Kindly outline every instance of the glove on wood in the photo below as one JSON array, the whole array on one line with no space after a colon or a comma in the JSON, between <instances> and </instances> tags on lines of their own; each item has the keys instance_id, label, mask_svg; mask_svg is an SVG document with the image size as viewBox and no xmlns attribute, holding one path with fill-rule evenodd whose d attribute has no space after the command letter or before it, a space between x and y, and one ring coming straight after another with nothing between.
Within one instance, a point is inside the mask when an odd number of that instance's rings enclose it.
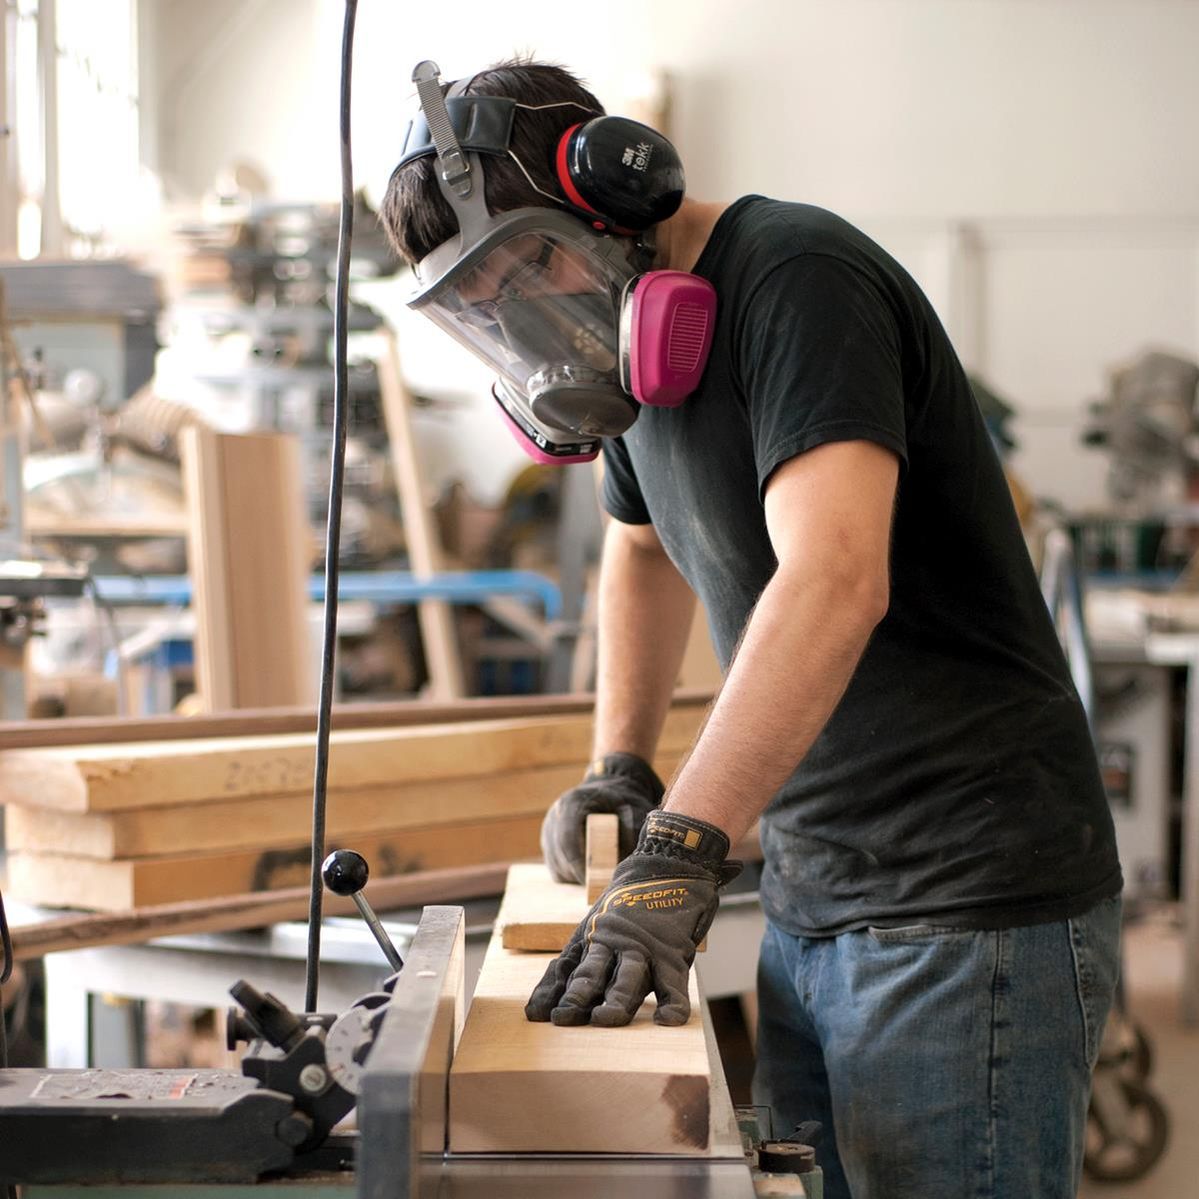
<instances>
[{"instance_id":1,"label":"glove on wood","mask_svg":"<svg viewBox=\"0 0 1199 1199\"><path fill-rule=\"evenodd\" d=\"M730 842L721 830L705 822L670 812L652 811L646 819L636 850L618 865L610 885L573 934L564 951L550 965L525 1007L527 1019L563 1025L595 1024L605 1026L628 1025L651 990L658 998L654 1021L666 1025L684 1024L691 1015L687 981L697 948L707 932L716 913L720 888L740 874L741 862L726 862Z\"/></svg>"},{"instance_id":2,"label":"glove on wood","mask_svg":"<svg viewBox=\"0 0 1199 1199\"><path fill-rule=\"evenodd\" d=\"M638 756L625 753L611 753L593 763L582 783L561 795L547 812L541 827L541 845L544 859L554 879L559 882L583 883L585 874L585 833L587 816L597 813L617 814L619 829L619 854L623 859L634 849L645 817L662 801L664 786L650 765Z\"/></svg>"}]
</instances>

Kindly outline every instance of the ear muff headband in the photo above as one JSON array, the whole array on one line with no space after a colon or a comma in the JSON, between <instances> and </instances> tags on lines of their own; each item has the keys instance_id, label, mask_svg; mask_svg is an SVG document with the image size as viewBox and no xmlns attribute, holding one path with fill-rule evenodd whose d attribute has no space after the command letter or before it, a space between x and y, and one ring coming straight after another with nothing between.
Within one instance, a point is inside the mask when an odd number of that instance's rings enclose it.
<instances>
[{"instance_id":1,"label":"ear muff headband","mask_svg":"<svg viewBox=\"0 0 1199 1199\"><path fill-rule=\"evenodd\" d=\"M623 117L601 115L569 127L558 140L552 167L566 204L598 228L629 236L673 215L682 200L685 183L681 162L673 145L652 128ZM450 123L462 151L486 156L510 154L514 117L520 105L508 98L454 95L455 86L445 100ZM410 123L397 171L415 158L438 153L423 111Z\"/></svg>"}]
</instances>

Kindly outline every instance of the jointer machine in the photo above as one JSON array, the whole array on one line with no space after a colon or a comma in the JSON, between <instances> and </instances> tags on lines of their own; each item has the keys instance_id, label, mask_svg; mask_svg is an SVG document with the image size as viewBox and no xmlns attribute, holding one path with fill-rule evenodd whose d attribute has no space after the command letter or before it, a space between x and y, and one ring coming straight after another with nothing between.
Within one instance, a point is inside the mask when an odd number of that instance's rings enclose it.
<instances>
[{"instance_id":1,"label":"jointer machine","mask_svg":"<svg viewBox=\"0 0 1199 1199\"><path fill-rule=\"evenodd\" d=\"M247 1042L240 1071L201 1069L0 1069L0 1184L21 1185L27 1198L135 1194L145 1199L216 1199L235 1195L356 1196L373 1199L552 1199L559 1196L598 1199L674 1196L678 1199L749 1199L766 1194L822 1199L822 1174L815 1164L810 1129L797 1130L801 1139L773 1140L768 1111L732 1108L705 1004L701 1011L711 1065L709 1153L704 1157L651 1154L454 1153L448 1143L450 1070L465 1014L465 912L458 906L426 906L403 961L361 893L367 866L357 854L340 849L324 862L323 880L340 894L353 894L392 969L380 987L339 1014L296 1013L244 980L234 983L227 1027L230 1043ZM539 1118L531 1097L529 1119Z\"/></svg>"}]
</instances>

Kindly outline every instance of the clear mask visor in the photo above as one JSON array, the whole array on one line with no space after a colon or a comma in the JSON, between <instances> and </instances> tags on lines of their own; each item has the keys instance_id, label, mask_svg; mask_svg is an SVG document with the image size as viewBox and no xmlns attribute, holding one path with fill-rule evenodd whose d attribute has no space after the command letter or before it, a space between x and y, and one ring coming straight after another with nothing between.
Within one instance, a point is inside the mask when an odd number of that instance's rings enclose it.
<instances>
[{"instance_id":1,"label":"clear mask visor","mask_svg":"<svg viewBox=\"0 0 1199 1199\"><path fill-rule=\"evenodd\" d=\"M548 231L522 231L496 243L466 272L437 288L420 307L425 314L492 367L508 385L536 408L539 396L563 390L620 388L618 341L622 290L634 271L631 265L625 270L574 239Z\"/></svg>"}]
</instances>

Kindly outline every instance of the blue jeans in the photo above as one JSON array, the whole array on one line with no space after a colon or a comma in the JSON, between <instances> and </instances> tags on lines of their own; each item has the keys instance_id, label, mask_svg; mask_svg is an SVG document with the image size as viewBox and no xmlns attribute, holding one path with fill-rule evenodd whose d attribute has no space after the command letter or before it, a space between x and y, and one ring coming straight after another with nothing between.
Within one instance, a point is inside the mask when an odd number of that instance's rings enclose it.
<instances>
[{"instance_id":1,"label":"blue jeans","mask_svg":"<svg viewBox=\"0 0 1199 1199\"><path fill-rule=\"evenodd\" d=\"M817 1160L825 1172L825 1199L1074 1199L1080 1177L1090 1079L1118 974L1120 899L1114 896L1069 921L981 932L925 925L856 931L829 938L795 937L768 923L759 966L758 1064L753 1100L773 1108L775 1135L786 1137L799 1121L818 1119L825 1129Z\"/></svg>"}]
</instances>

